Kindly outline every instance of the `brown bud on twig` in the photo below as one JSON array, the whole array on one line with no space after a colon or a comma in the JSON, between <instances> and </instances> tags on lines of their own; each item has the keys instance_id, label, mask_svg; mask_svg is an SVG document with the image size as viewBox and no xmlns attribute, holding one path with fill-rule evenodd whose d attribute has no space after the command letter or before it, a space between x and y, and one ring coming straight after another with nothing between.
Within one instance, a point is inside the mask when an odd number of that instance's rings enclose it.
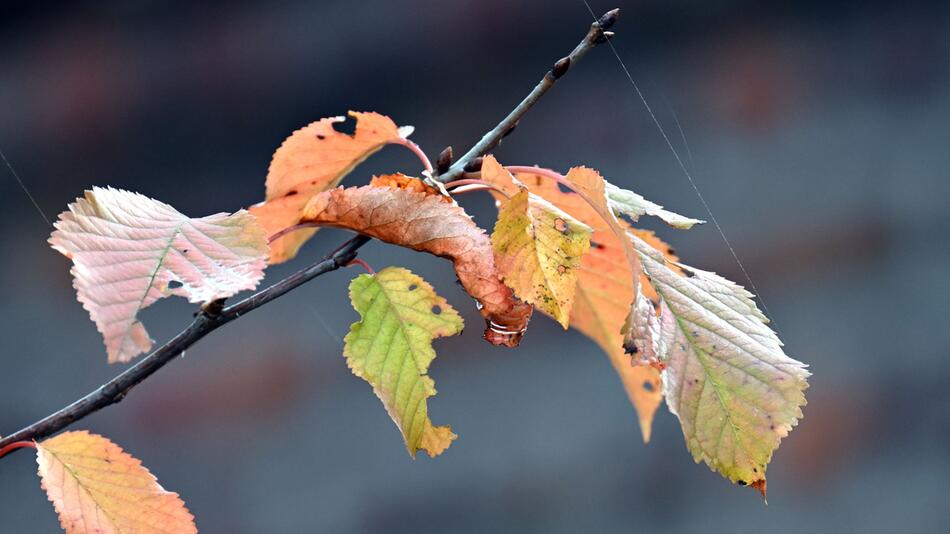
<instances>
[{"instance_id":1,"label":"brown bud on twig","mask_svg":"<svg viewBox=\"0 0 950 534\"><path fill-rule=\"evenodd\" d=\"M465 165L464 170L466 172L479 172L481 169L483 161L483 157L478 157L473 160Z\"/></svg>"},{"instance_id":2,"label":"brown bud on twig","mask_svg":"<svg viewBox=\"0 0 950 534\"><path fill-rule=\"evenodd\" d=\"M440 153L437 159L436 166L436 170L437 174L442 174L448 171L452 163L453 159L453 150L451 146L448 146Z\"/></svg>"},{"instance_id":3,"label":"brown bud on twig","mask_svg":"<svg viewBox=\"0 0 950 534\"><path fill-rule=\"evenodd\" d=\"M553 66L551 70L551 73L554 79L557 79L566 74L570 67L571 63L570 57L565 57L558 60Z\"/></svg>"},{"instance_id":4,"label":"brown bud on twig","mask_svg":"<svg viewBox=\"0 0 950 534\"><path fill-rule=\"evenodd\" d=\"M609 11L603 15L598 19L597 23L602 30L607 30L611 28L616 22L619 17L620 8L616 8Z\"/></svg>"}]
</instances>

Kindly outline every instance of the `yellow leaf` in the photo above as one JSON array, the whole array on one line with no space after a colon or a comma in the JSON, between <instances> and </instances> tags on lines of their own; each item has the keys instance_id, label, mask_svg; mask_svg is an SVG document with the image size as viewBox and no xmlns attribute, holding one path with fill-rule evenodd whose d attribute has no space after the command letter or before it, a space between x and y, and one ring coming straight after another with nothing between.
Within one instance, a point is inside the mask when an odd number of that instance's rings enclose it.
<instances>
[{"instance_id":1,"label":"yellow leaf","mask_svg":"<svg viewBox=\"0 0 950 534\"><path fill-rule=\"evenodd\" d=\"M544 198L593 228L594 232L590 238L591 248L584 254L577 272L577 286L574 306L571 312L570 324L596 342L608 356L637 412L644 441L649 441L654 415L662 400L662 395L659 371L653 367L633 364L631 356L624 352L621 331L633 300L633 292L631 271L624 252L624 242L619 239L609 224L579 194L561 192L556 183L545 177L520 172L516 179L534 193ZM649 231L634 229L623 221L617 219L617 225L624 231L633 232L675 261L672 249ZM643 293L656 303L657 295L645 277L641 275L640 282ZM483 180L485 166L483 162Z\"/></svg>"},{"instance_id":2,"label":"yellow leaf","mask_svg":"<svg viewBox=\"0 0 950 534\"><path fill-rule=\"evenodd\" d=\"M436 355L432 345L432 339L459 334L463 327L463 320L444 298L437 295L431 285L405 268L389 267L374 275L362 274L350 283L350 298L354 307L361 314L361 320L353 324L345 339L344 355L352 372L369 383L402 433L408 450L413 457L420 448L432 457L441 454L457 436L446 426L433 426L428 416L426 399L436 394L434 382L426 373Z\"/></svg>"},{"instance_id":3,"label":"yellow leaf","mask_svg":"<svg viewBox=\"0 0 950 534\"><path fill-rule=\"evenodd\" d=\"M158 483L154 476L134 458L106 438L83 431L64 433L37 444L38 473L43 487L58 513L62 527L68 533L188 533L197 532L192 516L176 493L166 491Z\"/></svg>"},{"instance_id":4,"label":"yellow leaf","mask_svg":"<svg viewBox=\"0 0 950 534\"><path fill-rule=\"evenodd\" d=\"M667 365L664 381L668 407L679 418L688 448L696 461L703 461L712 469L738 485L750 485L765 495L766 468L780 442L801 419L809 373L805 364L786 355L778 336L767 326L768 320L754 302L754 295L738 285L713 273L679 264L686 276L669 268L670 262L654 248L635 236L631 239L641 256L642 264L661 300L659 317L642 305L632 324L641 326L637 343Z\"/></svg>"},{"instance_id":5,"label":"yellow leaf","mask_svg":"<svg viewBox=\"0 0 950 534\"><path fill-rule=\"evenodd\" d=\"M266 201L249 208L270 235L297 223L303 208L314 194L336 187L342 179L359 164L386 144L400 141L411 133L411 127L398 128L389 117L376 113L350 112L349 115L356 119L356 128L352 135L337 131L332 125L345 121L344 117L323 118L295 132L275 151L266 180ZM305 229L288 234L271 243L271 264L280 263L294 257L301 245L313 235L315 229Z\"/></svg>"},{"instance_id":6,"label":"yellow leaf","mask_svg":"<svg viewBox=\"0 0 950 534\"><path fill-rule=\"evenodd\" d=\"M518 297L532 304L554 318L566 329L569 323L570 310L573 305L577 278L576 268L581 264L581 258L590 245L591 228L543 199L524 189L502 204L491 238L497 264L504 281Z\"/></svg>"}]
</instances>

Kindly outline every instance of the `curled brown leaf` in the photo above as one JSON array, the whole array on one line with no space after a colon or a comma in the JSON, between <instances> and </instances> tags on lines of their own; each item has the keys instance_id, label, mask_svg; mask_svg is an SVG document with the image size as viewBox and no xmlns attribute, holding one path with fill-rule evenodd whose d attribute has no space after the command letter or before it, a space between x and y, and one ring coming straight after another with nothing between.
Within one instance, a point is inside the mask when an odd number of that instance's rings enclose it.
<instances>
[{"instance_id":1,"label":"curled brown leaf","mask_svg":"<svg viewBox=\"0 0 950 534\"><path fill-rule=\"evenodd\" d=\"M478 302L480 312L488 323L484 338L493 344L514 347L520 342L532 312L531 306L515 297L499 277L489 238L462 208L419 180L401 175L377 177L370 186L334 189L315 195L304 209L301 222L349 229L385 242L451 259L461 285Z\"/></svg>"}]
</instances>

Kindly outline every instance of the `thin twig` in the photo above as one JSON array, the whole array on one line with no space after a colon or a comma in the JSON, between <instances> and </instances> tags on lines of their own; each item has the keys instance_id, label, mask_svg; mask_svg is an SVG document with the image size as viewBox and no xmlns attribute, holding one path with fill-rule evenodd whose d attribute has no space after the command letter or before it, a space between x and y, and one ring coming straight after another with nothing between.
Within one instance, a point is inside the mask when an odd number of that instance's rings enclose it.
<instances>
[{"instance_id":1,"label":"thin twig","mask_svg":"<svg viewBox=\"0 0 950 534\"><path fill-rule=\"evenodd\" d=\"M14 442L40 439L52 435L74 422L123 399L127 392L214 330L293 290L316 277L346 265L356 256L356 250L371 239L364 236L356 236L326 258L235 304L223 308L217 313L209 312L210 307L199 313L190 326L162 346L119 375L89 394L66 407L15 433L0 439L0 450Z\"/></svg>"},{"instance_id":2,"label":"thin twig","mask_svg":"<svg viewBox=\"0 0 950 534\"><path fill-rule=\"evenodd\" d=\"M479 179L466 178L462 179L458 179L446 185L446 188L453 196L470 192L487 190L495 192L508 199L512 198L508 193L499 187L489 182Z\"/></svg>"},{"instance_id":3,"label":"thin twig","mask_svg":"<svg viewBox=\"0 0 950 534\"><path fill-rule=\"evenodd\" d=\"M488 132L466 153L451 166L448 171L437 177L439 181L446 183L459 177L465 170L466 165L470 162L494 149L504 137L513 131L522 117L554 84L561 77L593 48L611 36L606 30L613 26L619 15L619 8L608 12L592 24L587 34L569 55L557 61L530 93L494 128Z\"/></svg>"},{"instance_id":4,"label":"thin twig","mask_svg":"<svg viewBox=\"0 0 950 534\"><path fill-rule=\"evenodd\" d=\"M346 266L358 266L363 268L367 273L371 275L375 275L376 271L366 262L363 259L355 258L349 262Z\"/></svg>"},{"instance_id":5,"label":"thin twig","mask_svg":"<svg viewBox=\"0 0 950 534\"><path fill-rule=\"evenodd\" d=\"M358 234L332 252L321 261L293 274L231 306L223 307L223 301L217 301L203 307L194 320L186 329L125 371L82 398L46 417L0 440L0 451L13 452L17 447L6 448L14 443L41 439L57 433L73 423L101 409L121 401L129 391L214 330L258 308L321 275L338 269L350 263L357 256L357 250L372 239ZM526 98L503 120L443 174L436 178L443 183L452 181L460 176L468 164L494 148L503 137L512 131L522 117L550 87L592 48L609 37L607 30L616 21L618 13L616 9L606 14L593 24L585 37L568 56L558 61Z\"/></svg>"},{"instance_id":6,"label":"thin twig","mask_svg":"<svg viewBox=\"0 0 950 534\"><path fill-rule=\"evenodd\" d=\"M425 153L418 144L406 138L401 138L393 143L404 146L414 153L421 163L426 171L431 174L433 171L432 165Z\"/></svg>"}]
</instances>

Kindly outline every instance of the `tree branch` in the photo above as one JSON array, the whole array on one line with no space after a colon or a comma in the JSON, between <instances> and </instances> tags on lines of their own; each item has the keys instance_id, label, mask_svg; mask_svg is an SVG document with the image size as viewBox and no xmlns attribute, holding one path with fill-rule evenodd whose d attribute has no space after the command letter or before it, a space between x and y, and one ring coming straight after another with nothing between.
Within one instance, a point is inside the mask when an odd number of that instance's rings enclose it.
<instances>
[{"instance_id":1,"label":"tree branch","mask_svg":"<svg viewBox=\"0 0 950 534\"><path fill-rule=\"evenodd\" d=\"M444 173L437 177L439 181L446 183L457 179L475 159L491 151L509 134L514 130L520 120L549 89L593 48L613 35L608 29L613 26L619 16L619 8L606 13L592 24L587 34L569 55L557 61L530 93L494 128L488 132L466 153Z\"/></svg>"},{"instance_id":2,"label":"tree branch","mask_svg":"<svg viewBox=\"0 0 950 534\"><path fill-rule=\"evenodd\" d=\"M121 401L129 391L214 330L274 300L317 277L345 266L356 258L358 249L372 239L359 235L343 244L320 261L232 305L225 307L223 300L210 303L202 308L188 327L163 345L117 376L84 397L48 416L0 440L0 451L16 442L41 439L58 432L75 422L101 409ZM522 102L516 108L443 174L435 178L444 184L460 177L468 165L497 146L503 137L510 133L524 115L553 85L562 76L593 47L610 37L610 32L605 32L617 19L620 10L613 9L593 24L585 37L568 56L559 60Z\"/></svg>"}]
</instances>

